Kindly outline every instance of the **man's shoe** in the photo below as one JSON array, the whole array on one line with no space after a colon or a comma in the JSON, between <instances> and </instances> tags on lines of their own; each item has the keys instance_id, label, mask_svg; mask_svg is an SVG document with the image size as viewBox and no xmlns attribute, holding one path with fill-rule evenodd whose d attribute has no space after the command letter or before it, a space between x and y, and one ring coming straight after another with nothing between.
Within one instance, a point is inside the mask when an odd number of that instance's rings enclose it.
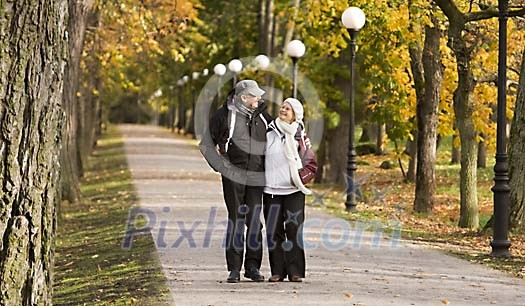
<instances>
[{"instance_id":1,"label":"man's shoe","mask_svg":"<svg viewBox=\"0 0 525 306\"><path fill-rule=\"evenodd\" d=\"M227 282L230 283L236 283L240 282L240 272L235 270L231 270L229 275L227 279Z\"/></svg>"},{"instance_id":2,"label":"man's shoe","mask_svg":"<svg viewBox=\"0 0 525 306\"><path fill-rule=\"evenodd\" d=\"M264 276L260 273L259 269L255 268L256 267L252 267L246 270L244 276L247 278L249 278L253 281L260 282L264 281Z\"/></svg>"}]
</instances>

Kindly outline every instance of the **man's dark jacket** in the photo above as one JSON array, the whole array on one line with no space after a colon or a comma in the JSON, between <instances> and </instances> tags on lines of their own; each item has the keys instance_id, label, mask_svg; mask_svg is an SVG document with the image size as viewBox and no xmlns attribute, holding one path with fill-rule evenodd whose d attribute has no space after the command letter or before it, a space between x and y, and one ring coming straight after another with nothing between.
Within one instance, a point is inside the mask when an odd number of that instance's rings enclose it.
<instances>
[{"instance_id":1,"label":"man's dark jacket","mask_svg":"<svg viewBox=\"0 0 525 306\"><path fill-rule=\"evenodd\" d=\"M257 176L259 181L264 175L264 158L266 143L266 138L267 124L271 122L271 117L266 111L266 105L261 102L259 106L250 117L238 111L235 112L236 119L233 134L227 147L226 144L229 134L232 112L235 108L233 92L229 94L224 104L212 117L209 123L209 127L204 134L199 146L202 154L213 169L227 176L231 175L240 176L248 175L248 179ZM264 184L264 182L259 182L259 184Z\"/></svg>"}]
</instances>

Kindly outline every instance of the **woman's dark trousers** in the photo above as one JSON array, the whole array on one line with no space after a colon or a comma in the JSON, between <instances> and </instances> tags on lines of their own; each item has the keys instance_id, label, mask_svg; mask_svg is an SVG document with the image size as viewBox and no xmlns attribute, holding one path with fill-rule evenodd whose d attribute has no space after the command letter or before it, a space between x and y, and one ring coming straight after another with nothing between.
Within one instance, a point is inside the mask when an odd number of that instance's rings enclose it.
<instances>
[{"instance_id":1,"label":"woman's dark trousers","mask_svg":"<svg viewBox=\"0 0 525 306\"><path fill-rule=\"evenodd\" d=\"M302 233L302 226L304 222L304 213L305 197L302 192L296 192L288 195L272 195L265 193L263 197L265 222L266 226L270 265L272 275L280 275L284 278L286 275L291 276L297 275L303 278L305 277L305 253L303 248Z\"/></svg>"}]
</instances>

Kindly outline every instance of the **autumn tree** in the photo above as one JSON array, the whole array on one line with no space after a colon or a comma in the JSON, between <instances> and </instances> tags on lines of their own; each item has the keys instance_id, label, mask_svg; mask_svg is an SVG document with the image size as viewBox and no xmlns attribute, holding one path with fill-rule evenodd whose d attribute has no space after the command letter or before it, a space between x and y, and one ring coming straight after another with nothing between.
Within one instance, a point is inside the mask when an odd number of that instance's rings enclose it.
<instances>
[{"instance_id":1,"label":"autumn tree","mask_svg":"<svg viewBox=\"0 0 525 306\"><path fill-rule=\"evenodd\" d=\"M435 13L435 9L430 7L430 23L424 26L424 44L423 48L415 42L410 48L411 64L413 74L417 100L416 110L417 118L417 154L416 189L415 194L414 209L419 212L431 212L434 204L435 186L436 144L437 134L438 114L440 98L440 88L443 80L443 76L440 46L440 25ZM418 21L411 19L411 27L414 29L417 25L413 24ZM409 9L414 10L414 6ZM413 12L410 17L414 16Z\"/></svg>"},{"instance_id":2,"label":"autumn tree","mask_svg":"<svg viewBox=\"0 0 525 306\"><path fill-rule=\"evenodd\" d=\"M80 189L79 179L83 171L82 159L83 151L81 147L80 127L81 118L86 114L81 112L79 94L79 82L81 74L80 65L84 42L84 37L87 24L87 20L95 0L74 0L69 2L69 12L68 27L67 31L69 35L69 56L65 72L64 80L63 105L65 116L64 132L63 136L61 158L62 169L61 173L62 187L62 199L74 202L79 202L80 198Z\"/></svg>"},{"instance_id":3,"label":"autumn tree","mask_svg":"<svg viewBox=\"0 0 525 306\"><path fill-rule=\"evenodd\" d=\"M473 93L476 85L476 81L472 66L472 58L478 46L477 38L468 27L471 23L496 16L493 11L488 15L486 10L474 12L462 13L453 0L436 0L436 2L447 17L449 22L448 35L448 45L453 51L456 59L458 78L458 86L454 93L454 111L456 118L456 123L459 133L461 144L460 196L460 215L459 226L477 229L479 225L477 189L477 144L478 134L475 128L474 119L474 100Z\"/></svg>"},{"instance_id":4,"label":"autumn tree","mask_svg":"<svg viewBox=\"0 0 525 306\"><path fill-rule=\"evenodd\" d=\"M511 209L510 216L510 223L512 228L518 231L523 231L525 228L525 156L522 152L525 152L525 50L520 71L519 86L519 90L516 102L516 107L514 111L514 117L512 125L509 148L509 165Z\"/></svg>"},{"instance_id":5,"label":"autumn tree","mask_svg":"<svg viewBox=\"0 0 525 306\"><path fill-rule=\"evenodd\" d=\"M68 55L67 32L68 2L63 0L39 0L29 4L18 1L0 4L0 100L0 190L0 235L3 239L0 243L0 305L51 305L53 258L53 248L56 225L55 210L59 200L59 159L62 125L64 121L61 108L65 66Z\"/></svg>"}]
</instances>

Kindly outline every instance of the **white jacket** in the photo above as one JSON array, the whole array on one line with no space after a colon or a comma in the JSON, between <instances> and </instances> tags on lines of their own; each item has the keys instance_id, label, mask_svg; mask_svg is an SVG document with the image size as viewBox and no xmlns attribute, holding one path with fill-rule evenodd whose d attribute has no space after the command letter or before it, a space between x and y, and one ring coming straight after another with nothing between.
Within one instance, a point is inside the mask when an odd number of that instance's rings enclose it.
<instances>
[{"instance_id":1,"label":"white jacket","mask_svg":"<svg viewBox=\"0 0 525 306\"><path fill-rule=\"evenodd\" d=\"M267 133L267 137L265 161L265 175L266 185L264 189L265 193L277 195L289 195L300 190L293 184L290 172L289 164L285 156L284 147L284 135L279 131L274 122L269 125L269 130Z\"/></svg>"}]
</instances>

